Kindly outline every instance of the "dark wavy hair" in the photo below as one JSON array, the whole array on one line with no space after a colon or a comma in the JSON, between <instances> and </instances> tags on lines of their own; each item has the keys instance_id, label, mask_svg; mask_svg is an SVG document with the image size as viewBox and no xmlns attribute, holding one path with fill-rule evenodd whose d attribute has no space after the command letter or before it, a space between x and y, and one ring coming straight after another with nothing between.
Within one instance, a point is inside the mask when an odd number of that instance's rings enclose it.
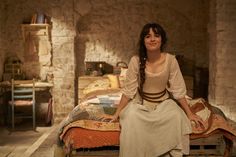
<instances>
[{"instance_id":1,"label":"dark wavy hair","mask_svg":"<svg viewBox=\"0 0 236 157\"><path fill-rule=\"evenodd\" d=\"M144 26L141 32L139 42L139 55L140 65L139 69L140 77L139 91L141 96L143 95L143 85L145 81L145 70L146 66L147 52L144 41L145 36L149 33L150 29L152 29L153 30L155 34L159 34L161 37L161 44L160 48L161 52L162 52L167 41L166 33L162 26L156 23L149 23L145 25Z\"/></svg>"}]
</instances>

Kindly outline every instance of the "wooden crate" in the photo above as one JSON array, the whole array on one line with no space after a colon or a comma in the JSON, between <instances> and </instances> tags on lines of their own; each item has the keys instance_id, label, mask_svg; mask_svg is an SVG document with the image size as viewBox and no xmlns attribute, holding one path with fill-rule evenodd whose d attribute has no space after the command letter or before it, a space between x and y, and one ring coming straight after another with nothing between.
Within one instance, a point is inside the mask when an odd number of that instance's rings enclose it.
<instances>
[{"instance_id":1,"label":"wooden crate","mask_svg":"<svg viewBox=\"0 0 236 157\"><path fill-rule=\"evenodd\" d=\"M119 155L119 146L108 146L106 147L95 148L87 149L80 149L72 152L71 157L118 157Z\"/></svg>"},{"instance_id":2,"label":"wooden crate","mask_svg":"<svg viewBox=\"0 0 236 157\"><path fill-rule=\"evenodd\" d=\"M80 152L72 153L71 157L119 157L119 152L116 150L105 150L107 151L103 150L105 151L96 151Z\"/></svg>"},{"instance_id":3,"label":"wooden crate","mask_svg":"<svg viewBox=\"0 0 236 157\"><path fill-rule=\"evenodd\" d=\"M224 152L225 145L222 135L216 134L218 135L213 135L207 138L203 138L192 140L190 142L190 154L184 157L222 157ZM118 157L119 155L118 147L115 147L115 149L112 147L108 149L107 148L87 149L82 149L75 151L72 152L71 157L95 157Z\"/></svg>"},{"instance_id":4,"label":"wooden crate","mask_svg":"<svg viewBox=\"0 0 236 157\"><path fill-rule=\"evenodd\" d=\"M190 141L190 153L189 157L192 156L223 156L225 144L222 135L216 134L218 135L213 135L209 137L206 138L202 138L193 140Z\"/></svg>"}]
</instances>

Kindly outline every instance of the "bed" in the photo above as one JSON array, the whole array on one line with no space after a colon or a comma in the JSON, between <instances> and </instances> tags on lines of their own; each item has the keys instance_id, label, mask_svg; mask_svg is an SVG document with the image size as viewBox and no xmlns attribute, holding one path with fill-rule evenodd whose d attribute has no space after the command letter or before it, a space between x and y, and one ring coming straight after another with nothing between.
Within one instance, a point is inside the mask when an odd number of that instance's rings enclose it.
<instances>
[{"instance_id":1,"label":"bed","mask_svg":"<svg viewBox=\"0 0 236 157\"><path fill-rule=\"evenodd\" d=\"M74 150L82 148L94 148L108 146L119 146L119 139L120 129L119 122L111 123L102 121L100 118L102 114L113 114L115 111L121 97L121 92L120 87L122 87L124 78L122 75L119 77L115 75L107 75L88 84L88 86L83 89L83 98L80 99L79 105L75 107L61 124L59 131L59 143L62 145L65 152L68 155ZM204 120L204 124L205 128L196 128L192 123L192 128L193 132L190 136L191 139L196 139L208 137L217 134L221 134L224 138L226 145L224 152L224 157L228 157L232 148L234 140L236 136L236 131L229 123L221 110L211 105L201 98L196 99L192 99L187 96L187 99L192 111L198 115Z\"/></svg>"}]
</instances>

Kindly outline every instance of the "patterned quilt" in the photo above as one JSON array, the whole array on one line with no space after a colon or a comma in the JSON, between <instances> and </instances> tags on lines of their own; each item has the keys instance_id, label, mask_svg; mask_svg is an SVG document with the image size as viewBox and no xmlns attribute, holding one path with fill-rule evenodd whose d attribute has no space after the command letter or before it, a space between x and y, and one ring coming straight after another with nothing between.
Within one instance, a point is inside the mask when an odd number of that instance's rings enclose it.
<instances>
[{"instance_id":1,"label":"patterned quilt","mask_svg":"<svg viewBox=\"0 0 236 157\"><path fill-rule=\"evenodd\" d=\"M100 118L102 114L113 114L121 98L121 94L120 89L108 89L102 89L96 90L87 94L83 99L79 105L75 107L61 124L59 131L59 143L64 145L70 151L71 149L84 148L89 148L110 145L119 145L119 135L120 129L119 122L112 123L108 122L103 122ZM226 146L225 157L226 157L232 147L232 142L236 135L236 131L234 127L230 125L225 116L221 110L209 104L203 99L199 98L200 99L188 99L188 102L192 111L201 117L204 121L204 128L198 128L192 123L192 128L193 132L190 136L191 140L192 139L207 137L215 133L221 133L226 139ZM78 128L76 132L74 128Z\"/></svg>"},{"instance_id":2,"label":"patterned quilt","mask_svg":"<svg viewBox=\"0 0 236 157\"><path fill-rule=\"evenodd\" d=\"M81 142L84 141L86 147L99 146L119 144L119 133L120 129L119 122L112 123L108 122L104 122L100 120L100 116L105 113L106 114L112 114L115 112L117 104L118 104L121 98L121 92L118 90L114 90L112 91L106 91L108 93L104 95L105 91L96 92L96 94L91 95L84 101L80 105L76 106L73 110L61 124L59 132L59 140L68 147L79 148L77 147L82 147ZM204 99L198 98L200 99L189 99L188 102L192 111L201 117L204 121L204 128L196 128L194 124L192 124L193 133L189 136L193 139L210 136L212 134L220 131L223 135L232 141L236 136L236 130L227 122L226 118L221 110L208 104ZM76 134L70 133L71 128L83 128L78 130ZM93 138L91 137L96 136L96 138L94 142L85 142L90 140L87 137ZM106 136L111 142L105 141L107 143L101 142ZM101 137L101 134L103 137L100 142L96 142L96 144L92 144ZM76 137L80 139L80 143L76 143L75 141ZM82 140L82 135L86 135L86 134L90 134L90 136L84 136ZM112 142L111 133L114 138ZM72 142L73 143L78 144L73 146ZM89 133L85 130L90 130ZM90 132L92 131L98 131L96 132ZM69 134L74 136L67 135Z\"/></svg>"}]
</instances>

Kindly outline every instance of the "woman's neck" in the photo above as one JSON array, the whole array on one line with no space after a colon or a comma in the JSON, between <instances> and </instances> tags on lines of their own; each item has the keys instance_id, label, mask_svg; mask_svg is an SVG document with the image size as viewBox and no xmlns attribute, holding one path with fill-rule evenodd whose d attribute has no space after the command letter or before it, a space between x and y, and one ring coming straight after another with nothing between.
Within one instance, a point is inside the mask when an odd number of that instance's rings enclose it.
<instances>
[{"instance_id":1,"label":"woman's neck","mask_svg":"<svg viewBox=\"0 0 236 157\"><path fill-rule=\"evenodd\" d=\"M151 63L155 62L161 58L161 51L157 51L155 52L147 52L147 61Z\"/></svg>"}]
</instances>

